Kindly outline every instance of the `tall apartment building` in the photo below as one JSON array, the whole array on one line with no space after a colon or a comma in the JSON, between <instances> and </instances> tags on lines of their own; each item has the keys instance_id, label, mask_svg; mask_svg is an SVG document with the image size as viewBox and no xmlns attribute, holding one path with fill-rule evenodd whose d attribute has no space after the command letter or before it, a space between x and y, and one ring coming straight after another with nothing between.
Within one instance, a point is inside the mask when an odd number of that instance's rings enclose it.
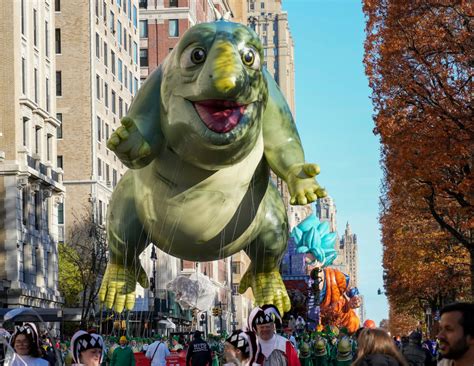
<instances>
[{"instance_id":1,"label":"tall apartment building","mask_svg":"<svg viewBox=\"0 0 474 366\"><path fill-rule=\"evenodd\" d=\"M127 112L133 97L139 86L139 71L138 48L139 40L138 17L138 0L91 0L77 2L54 0L56 18L55 35L57 112L62 126L58 143L58 164L64 169L64 183L69 193L64 209L65 216L63 221L68 229L72 229L76 220L81 220L85 212L92 212L94 220L99 225L105 224L107 206L113 190L126 168L105 145L109 137L120 125L120 120Z\"/></svg>"},{"instance_id":2,"label":"tall apartment building","mask_svg":"<svg viewBox=\"0 0 474 366\"><path fill-rule=\"evenodd\" d=\"M340 246L344 249L345 261L348 271L345 273L350 276L351 286L357 287L358 283L358 251L357 238L356 234L353 234L349 223L347 221L345 232L340 242Z\"/></svg>"},{"instance_id":3,"label":"tall apartment building","mask_svg":"<svg viewBox=\"0 0 474 366\"><path fill-rule=\"evenodd\" d=\"M143 82L153 70L160 65L176 45L186 30L196 24L216 20L215 8L222 16L231 10L225 0L208 0L204 1L182 0L139 0L140 68L140 77ZM170 306L174 306L174 295L166 291L166 284L171 281L179 274L190 274L196 271L206 274L219 289L216 304L224 304L223 311L227 320L223 326L228 332L231 315L230 274L231 261L227 258L212 262L199 263L180 260L158 250L158 258L155 264L158 275L156 284L157 288L157 296L162 300L166 298ZM144 269L148 272L152 265L148 259L151 255L151 248L147 248L141 258ZM221 322L207 314L208 331L219 329ZM145 303L150 297L150 293L141 288L137 293L139 297L143 297ZM173 320L179 325L182 319L186 323L186 319L176 316Z\"/></svg>"},{"instance_id":4,"label":"tall apartment building","mask_svg":"<svg viewBox=\"0 0 474 366\"><path fill-rule=\"evenodd\" d=\"M56 118L54 34L55 24L53 0L19 0L3 2L0 8L0 44L2 51L2 61L0 65L0 252L0 301L4 307L30 306L44 308L58 308L62 300L58 291L57 253L58 231L58 218L65 191L62 181L62 171L56 164L56 135L61 122Z\"/></svg>"}]
</instances>

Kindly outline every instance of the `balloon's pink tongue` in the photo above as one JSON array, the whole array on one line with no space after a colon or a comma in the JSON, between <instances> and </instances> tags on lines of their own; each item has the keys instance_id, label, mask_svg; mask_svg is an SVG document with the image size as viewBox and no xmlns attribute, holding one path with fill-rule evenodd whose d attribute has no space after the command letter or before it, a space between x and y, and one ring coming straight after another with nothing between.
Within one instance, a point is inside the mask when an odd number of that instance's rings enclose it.
<instances>
[{"instance_id":1,"label":"balloon's pink tongue","mask_svg":"<svg viewBox=\"0 0 474 366\"><path fill-rule=\"evenodd\" d=\"M201 119L209 129L217 133L227 133L236 127L245 111L246 106L241 106L231 102L219 101L203 101L201 102L195 102L194 105Z\"/></svg>"}]
</instances>

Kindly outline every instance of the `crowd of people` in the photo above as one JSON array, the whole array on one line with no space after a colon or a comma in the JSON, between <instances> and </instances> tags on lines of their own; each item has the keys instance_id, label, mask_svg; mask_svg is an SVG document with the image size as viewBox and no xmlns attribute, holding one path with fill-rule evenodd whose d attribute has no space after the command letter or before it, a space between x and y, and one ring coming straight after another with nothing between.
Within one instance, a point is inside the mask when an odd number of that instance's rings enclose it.
<instances>
[{"instance_id":1,"label":"crowd of people","mask_svg":"<svg viewBox=\"0 0 474 366\"><path fill-rule=\"evenodd\" d=\"M104 337L92 331L77 331L68 343L46 344L42 343L35 325L29 322L17 327L9 340L13 352L5 355L4 365L21 366L52 366L63 364L70 366L78 365L93 366L136 366L136 354L142 354L154 366L165 366L171 354L175 352L184 355L188 366L329 366L474 366L474 303L456 303L441 309L440 328L436 341L423 339L421 332L415 330L405 337L393 337L384 330L370 325L359 329L355 334L349 334L346 329L327 326L311 333L304 327L284 327L280 314L274 305L266 305L255 308L249 316L247 329L237 330L228 336L210 336L204 341L201 332L195 331L192 341L177 335L167 339L158 335L151 339L135 339ZM58 363L58 354L62 361Z\"/></svg>"}]
</instances>

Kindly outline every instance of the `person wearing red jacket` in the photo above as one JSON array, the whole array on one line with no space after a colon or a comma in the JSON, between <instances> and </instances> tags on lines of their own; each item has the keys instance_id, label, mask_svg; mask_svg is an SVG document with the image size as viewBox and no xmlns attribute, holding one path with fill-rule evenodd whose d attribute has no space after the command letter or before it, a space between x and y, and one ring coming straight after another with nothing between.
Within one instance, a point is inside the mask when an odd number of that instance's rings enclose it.
<instances>
[{"instance_id":1,"label":"person wearing red jacket","mask_svg":"<svg viewBox=\"0 0 474 366\"><path fill-rule=\"evenodd\" d=\"M248 323L249 329L251 329L256 333L260 349L263 366L301 366L296 350L288 339L276 334L276 323L281 324L281 317L277 308L273 305L263 305L252 310L249 316Z\"/></svg>"}]
</instances>

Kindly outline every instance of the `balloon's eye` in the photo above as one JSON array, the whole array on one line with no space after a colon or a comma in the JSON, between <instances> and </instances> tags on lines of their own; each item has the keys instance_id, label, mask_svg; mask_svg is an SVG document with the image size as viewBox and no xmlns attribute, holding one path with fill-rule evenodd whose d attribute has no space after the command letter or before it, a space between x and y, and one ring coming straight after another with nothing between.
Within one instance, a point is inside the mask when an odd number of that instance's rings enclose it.
<instances>
[{"instance_id":1,"label":"balloon's eye","mask_svg":"<svg viewBox=\"0 0 474 366\"><path fill-rule=\"evenodd\" d=\"M257 71L260 67L260 57L258 53L252 48L247 47L242 50L241 54L241 58L244 65Z\"/></svg>"},{"instance_id":2,"label":"balloon's eye","mask_svg":"<svg viewBox=\"0 0 474 366\"><path fill-rule=\"evenodd\" d=\"M206 58L206 52L203 48L199 47L197 48L195 48L191 53L191 61L195 64L200 64L204 62Z\"/></svg>"}]
</instances>

